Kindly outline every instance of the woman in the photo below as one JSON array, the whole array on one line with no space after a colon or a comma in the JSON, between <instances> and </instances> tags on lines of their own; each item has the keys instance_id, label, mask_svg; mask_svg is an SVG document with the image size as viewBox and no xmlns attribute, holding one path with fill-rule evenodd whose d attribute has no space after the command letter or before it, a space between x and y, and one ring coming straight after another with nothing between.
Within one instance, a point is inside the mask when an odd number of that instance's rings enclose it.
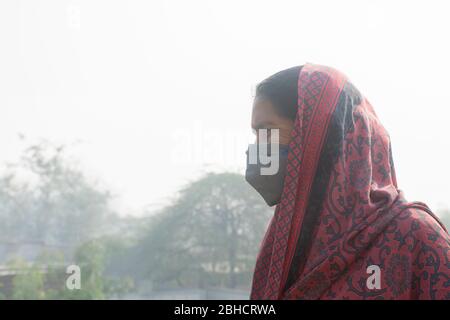
<instances>
[{"instance_id":1,"label":"woman","mask_svg":"<svg viewBox=\"0 0 450 320\"><path fill-rule=\"evenodd\" d=\"M280 173L271 180L260 178L248 163L246 178L261 194L269 204L278 204L260 248L254 273L251 299L450 299L450 238L444 226L423 202L407 202L397 185L389 137L369 103L343 74L331 68L312 64L307 64L279 72L258 85L252 113L252 125L256 131L260 129L279 129L279 146L286 151L285 160L280 156ZM277 179L282 181L278 194L274 186Z\"/></svg>"}]
</instances>

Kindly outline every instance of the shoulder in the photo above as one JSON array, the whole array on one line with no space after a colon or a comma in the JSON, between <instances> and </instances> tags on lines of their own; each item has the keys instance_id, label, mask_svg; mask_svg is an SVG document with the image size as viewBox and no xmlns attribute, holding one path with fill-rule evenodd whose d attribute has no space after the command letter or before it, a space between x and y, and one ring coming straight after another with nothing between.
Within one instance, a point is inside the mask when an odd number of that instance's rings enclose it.
<instances>
[{"instance_id":1,"label":"shoulder","mask_svg":"<svg viewBox=\"0 0 450 320\"><path fill-rule=\"evenodd\" d=\"M396 217L397 228L402 230L402 239L398 241L408 241L410 245L410 259L412 275L411 279L416 298L423 299L450 299L450 238L448 232L441 225L440 221L430 213L420 209L407 209L405 212Z\"/></svg>"},{"instance_id":2,"label":"shoulder","mask_svg":"<svg viewBox=\"0 0 450 320\"><path fill-rule=\"evenodd\" d=\"M450 249L450 236L443 226L439 219L433 215L421 209L410 208L398 215L394 220L397 225L397 228L403 233L407 233L415 238L422 243L445 248Z\"/></svg>"}]
</instances>

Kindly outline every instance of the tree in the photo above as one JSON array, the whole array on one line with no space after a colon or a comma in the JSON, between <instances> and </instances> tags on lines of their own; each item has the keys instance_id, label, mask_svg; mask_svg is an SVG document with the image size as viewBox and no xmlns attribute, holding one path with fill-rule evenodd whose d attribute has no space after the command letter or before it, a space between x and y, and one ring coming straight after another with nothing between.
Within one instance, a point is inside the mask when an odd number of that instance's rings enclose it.
<instances>
[{"instance_id":1,"label":"tree","mask_svg":"<svg viewBox=\"0 0 450 320\"><path fill-rule=\"evenodd\" d=\"M32 245L32 250L23 250L27 254L6 264L17 271L13 279L12 291L6 287L2 289L4 297L22 299L101 299L111 297L119 297L133 288L129 278L110 278L105 270L110 267L112 258L118 259L129 246L129 242L133 235L135 219L119 217L109 206L111 195L88 178L67 155L65 146L55 145L47 141L29 146L24 152L20 160L9 165L8 170L0 176L0 242L7 249L0 252L7 252L0 257L0 263L4 263L11 254L16 255L16 249L23 245ZM83 273L81 290L68 290L65 285L66 274L65 267L73 263L79 264ZM125 228L127 233L122 233Z\"/></svg>"},{"instance_id":2,"label":"tree","mask_svg":"<svg viewBox=\"0 0 450 320\"><path fill-rule=\"evenodd\" d=\"M87 300L113 298L118 298L134 289L134 284L130 278L124 277L119 279L110 277L105 273L105 269L111 258L119 251L124 249L122 245L117 245L117 239L108 238L89 241L77 248L74 258L74 264L80 267L81 275L80 273L81 284L80 288L71 290L67 288L66 283L68 276L66 269L67 264L63 263L63 258L60 254L53 252L44 252L33 262L27 262L20 258L13 259L7 263L8 267L15 272L12 282L12 292L8 294L8 298L17 299L28 299L39 300L48 299L57 300L61 299L68 300Z\"/></svg>"},{"instance_id":3,"label":"tree","mask_svg":"<svg viewBox=\"0 0 450 320\"><path fill-rule=\"evenodd\" d=\"M139 245L138 253L140 270L158 285L195 286L220 285L232 288L239 286L248 287L262 236L272 211L267 207L260 197L245 181L241 175L230 173L216 174L210 173L201 179L190 184L180 192L178 199L154 218L147 235Z\"/></svg>"},{"instance_id":4,"label":"tree","mask_svg":"<svg viewBox=\"0 0 450 320\"><path fill-rule=\"evenodd\" d=\"M34 300L43 299L45 298L45 286L44 288L45 275L38 267L34 266L29 266L26 262L21 259L16 259L8 264L21 272L15 276L12 283L13 287L13 291L12 298L16 300L26 300L30 299Z\"/></svg>"},{"instance_id":5,"label":"tree","mask_svg":"<svg viewBox=\"0 0 450 320\"><path fill-rule=\"evenodd\" d=\"M62 247L72 248L103 231L99 226L108 226L108 222L116 215L109 207L110 193L101 189L87 178L68 158L65 153L65 147L60 145L54 145L46 141L27 147L19 162L10 165L10 171L0 176L0 218L2 222L0 226L0 242L26 243L57 244Z\"/></svg>"}]
</instances>

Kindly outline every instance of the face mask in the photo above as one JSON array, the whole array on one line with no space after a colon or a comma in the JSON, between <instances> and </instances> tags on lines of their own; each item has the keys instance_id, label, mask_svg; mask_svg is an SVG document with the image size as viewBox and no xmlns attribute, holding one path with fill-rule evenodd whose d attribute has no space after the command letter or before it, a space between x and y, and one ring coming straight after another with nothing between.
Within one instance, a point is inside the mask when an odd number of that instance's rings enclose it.
<instances>
[{"instance_id":1,"label":"face mask","mask_svg":"<svg viewBox=\"0 0 450 320\"><path fill-rule=\"evenodd\" d=\"M278 155L275 149L271 149L277 145L266 145L267 151L262 153L266 155L265 160L261 161L261 156L259 153L257 159L250 159L249 151L253 151L255 156L257 145L254 144L249 146L249 148L246 153L247 155L247 164L245 178L248 183L260 194L268 205L272 206L280 202L286 170L287 159L289 147L288 145L279 145ZM268 159L270 159L270 163L266 165Z\"/></svg>"}]
</instances>

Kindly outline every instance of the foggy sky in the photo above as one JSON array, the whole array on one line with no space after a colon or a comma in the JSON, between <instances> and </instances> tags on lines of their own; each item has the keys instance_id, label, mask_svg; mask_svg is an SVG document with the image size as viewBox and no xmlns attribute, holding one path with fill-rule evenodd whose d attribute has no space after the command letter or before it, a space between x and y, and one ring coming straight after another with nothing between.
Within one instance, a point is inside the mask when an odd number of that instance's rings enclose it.
<instances>
[{"instance_id":1,"label":"foggy sky","mask_svg":"<svg viewBox=\"0 0 450 320\"><path fill-rule=\"evenodd\" d=\"M252 89L258 81L280 70L308 62L329 65L343 71L368 99L391 136L398 183L408 199L424 201L434 210L450 205L449 83L450 61L448 3L443 1L290 1L97 1L34 1L3 0L0 4L0 105L3 114L0 118L0 161L15 160L25 144L16 137L21 132L30 143L42 138L73 145L72 154L81 161L84 170L111 188L118 197L116 204L124 213L138 214L145 205L155 209L167 203L179 188L208 170L233 170L243 172L245 165L245 148L251 133L250 120ZM185 158L177 157L177 152L188 152Z\"/></svg>"}]
</instances>

